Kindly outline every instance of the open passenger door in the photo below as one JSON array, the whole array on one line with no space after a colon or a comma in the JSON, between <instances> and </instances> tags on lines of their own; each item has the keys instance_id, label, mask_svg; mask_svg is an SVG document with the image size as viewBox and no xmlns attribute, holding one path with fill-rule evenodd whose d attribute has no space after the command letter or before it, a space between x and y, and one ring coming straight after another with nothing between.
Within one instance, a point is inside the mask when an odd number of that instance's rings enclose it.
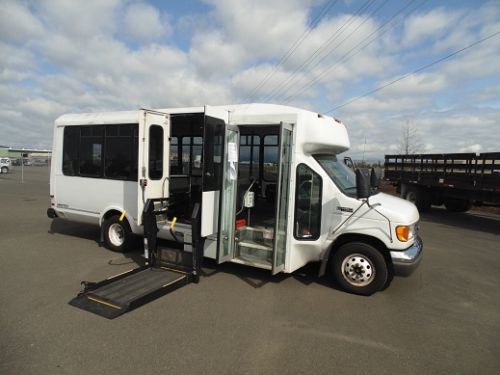
<instances>
[{"instance_id":1,"label":"open passenger door","mask_svg":"<svg viewBox=\"0 0 500 375\"><path fill-rule=\"evenodd\" d=\"M293 136L292 129L292 124L282 123L280 125L279 149L278 170L278 177L276 189L276 216L274 235L272 275L276 274L284 270L287 243L288 223L289 210L290 188L292 148Z\"/></svg>"},{"instance_id":2,"label":"open passenger door","mask_svg":"<svg viewBox=\"0 0 500 375\"><path fill-rule=\"evenodd\" d=\"M222 186L222 181L225 133L226 126L229 120L229 111L207 106L205 106L203 160L202 204L201 221L201 236L204 237L218 233L220 197Z\"/></svg>"},{"instance_id":3,"label":"open passenger door","mask_svg":"<svg viewBox=\"0 0 500 375\"><path fill-rule=\"evenodd\" d=\"M220 207L220 219L218 239L218 245L217 260L219 264L234 258L235 240L235 227L237 204L238 174L239 150L239 131L236 126L226 125L224 140L224 146L222 178L222 185Z\"/></svg>"},{"instance_id":4,"label":"open passenger door","mask_svg":"<svg viewBox=\"0 0 500 375\"><path fill-rule=\"evenodd\" d=\"M239 132L237 127L228 125L229 111L206 106L205 111L204 143L203 160L203 181L202 204L201 236L217 235L217 262L221 263L232 259L234 255L234 237L236 204Z\"/></svg>"},{"instance_id":5,"label":"open passenger door","mask_svg":"<svg viewBox=\"0 0 500 375\"><path fill-rule=\"evenodd\" d=\"M139 127L138 172L138 190L137 221L138 225L143 225L143 220L142 215L145 203L148 199L167 198L169 190L169 150L170 124L170 118L169 114L148 110L140 110Z\"/></svg>"}]
</instances>

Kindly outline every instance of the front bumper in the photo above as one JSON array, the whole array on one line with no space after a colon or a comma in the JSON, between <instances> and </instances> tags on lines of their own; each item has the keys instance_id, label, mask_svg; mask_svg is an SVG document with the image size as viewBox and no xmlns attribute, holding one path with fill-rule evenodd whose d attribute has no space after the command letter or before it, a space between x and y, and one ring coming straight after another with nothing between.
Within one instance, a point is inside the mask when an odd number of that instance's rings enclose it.
<instances>
[{"instance_id":1,"label":"front bumper","mask_svg":"<svg viewBox=\"0 0 500 375\"><path fill-rule=\"evenodd\" d=\"M422 258L423 254L423 243L420 237L417 237L414 242L414 244L407 249L402 251L390 251L390 253L392 260L394 272L394 275L399 276L408 276L413 273L418 266Z\"/></svg>"}]
</instances>

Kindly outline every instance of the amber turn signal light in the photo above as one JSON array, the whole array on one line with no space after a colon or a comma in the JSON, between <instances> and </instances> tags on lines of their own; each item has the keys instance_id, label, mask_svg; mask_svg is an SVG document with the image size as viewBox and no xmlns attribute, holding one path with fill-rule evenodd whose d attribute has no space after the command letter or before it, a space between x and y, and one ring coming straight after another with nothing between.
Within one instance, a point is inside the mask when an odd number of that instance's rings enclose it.
<instances>
[{"instance_id":1,"label":"amber turn signal light","mask_svg":"<svg viewBox=\"0 0 500 375\"><path fill-rule=\"evenodd\" d=\"M397 226L396 229L396 235L399 241L403 242L407 242L409 238L410 232L410 227L408 226Z\"/></svg>"}]
</instances>

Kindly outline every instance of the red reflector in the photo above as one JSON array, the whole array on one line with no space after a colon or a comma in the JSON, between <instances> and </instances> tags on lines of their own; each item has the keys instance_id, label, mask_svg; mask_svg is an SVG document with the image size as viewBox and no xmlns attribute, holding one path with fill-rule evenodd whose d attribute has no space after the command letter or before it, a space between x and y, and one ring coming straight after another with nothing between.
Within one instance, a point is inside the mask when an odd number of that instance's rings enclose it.
<instances>
[{"instance_id":1,"label":"red reflector","mask_svg":"<svg viewBox=\"0 0 500 375\"><path fill-rule=\"evenodd\" d=\"M237 219L235 225L236 223L236 228L237 230L242 228L246 226L246 220L244 219Z\"/></svg>"}]
</instances>

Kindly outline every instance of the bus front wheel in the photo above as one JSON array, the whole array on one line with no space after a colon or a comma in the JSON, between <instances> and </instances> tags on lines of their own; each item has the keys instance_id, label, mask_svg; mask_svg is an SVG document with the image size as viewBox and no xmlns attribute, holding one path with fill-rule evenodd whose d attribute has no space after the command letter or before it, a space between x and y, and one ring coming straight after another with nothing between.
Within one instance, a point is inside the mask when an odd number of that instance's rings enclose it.
<instances>
[{"instance_id":1,"label":"bus front wheel","mask_svg":"<svg viewBox=\"0 0 500 375\"><path fill-rule=\"evenodd\" d=\"M361 242L351 242L343 245L335 252L330 262L330 270L335 280L345 291L356 294L363 295L370 295L382 289L385 285L388 279L389 275L387 264L385 259L378 249L369 244Z\"/></svg>"}]
</instances>

